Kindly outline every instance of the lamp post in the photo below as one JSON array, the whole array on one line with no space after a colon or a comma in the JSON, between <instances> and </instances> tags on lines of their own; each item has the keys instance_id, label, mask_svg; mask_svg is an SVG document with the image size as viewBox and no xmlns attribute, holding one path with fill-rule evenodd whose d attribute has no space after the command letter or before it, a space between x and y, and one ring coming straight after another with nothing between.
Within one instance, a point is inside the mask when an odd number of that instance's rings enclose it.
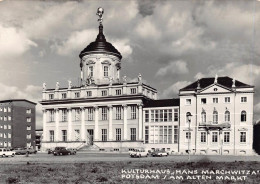
<instances>
[{"instance_id":1,"label":"lamp post","mask_svg":"<svg viewBox=\"0 0 260 184\"><path fill-rule=\"evenodd\" d=\"M192 114L190 112L186 112L188 113L186 114L189 125L188 134L189 132L189 136L188 139L189 137L188 142L188 159L190 162L190 144L191 134L190 127Z\"/></svg>"}]
</instances>

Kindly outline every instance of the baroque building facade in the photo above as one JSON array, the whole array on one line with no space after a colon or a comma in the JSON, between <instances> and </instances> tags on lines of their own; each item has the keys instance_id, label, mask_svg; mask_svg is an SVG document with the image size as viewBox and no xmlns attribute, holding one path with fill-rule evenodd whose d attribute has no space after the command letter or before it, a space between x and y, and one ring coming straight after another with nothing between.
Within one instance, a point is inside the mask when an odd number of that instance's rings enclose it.
<instances>
[{"instance_id":1,"label":"baroque building facade","mask_svg":"<svg viewBox=\"0 0 260 184\"><path fill-rule=\"evenodd\" d=\"M163 149L169 152L179 154L252 154L253 103L254 87L227 77L203 78L179 90L179 99L171 99L157 100L157 89L143 83L142 77L139 73L137 82L128 82L126 76L120 77L122 55L111 43L107 42L103 33L102 16L103 9L99 9L98 14L100 18L99 32L95 41L89 44L80 54L81 84L75 87L68 80L68 87L62 89L57 81L55 89L47 89L45 82L43 86L42 99L41 103L43 108L43 129L42 150L59 146L82 149L87 148L95 148L101 151L128 151L136 147L140 147L150 150Z\"/></svg>"}]
</instances>

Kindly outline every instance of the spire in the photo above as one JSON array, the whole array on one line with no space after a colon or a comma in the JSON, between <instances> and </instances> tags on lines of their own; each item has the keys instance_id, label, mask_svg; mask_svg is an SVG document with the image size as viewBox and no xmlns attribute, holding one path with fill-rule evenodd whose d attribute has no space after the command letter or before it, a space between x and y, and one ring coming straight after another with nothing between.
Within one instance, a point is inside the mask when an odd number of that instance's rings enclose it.
<instances>
[{"instance_id":1,"label":"spire","mask_svg":"<svg viewBox=\"0 0 260 184\"><path fill-rule=\"evenodd\" d=\"M233 78L232 83L232 88L233 88L237 87L235 85L235 80L236 82L235 78Z\"/></svg>"},{"instance_id":2,"label":"spire","mask_svg":"<svg viewBox=\"0 0 260 184\"><path fill-rule=\"evenodd\" d=\"M96 41L106 41L105 37L103 33L103 25L102 23L103 19L104 9L101 7L100 6L97 10L96 16L97 14L99 17L98 21L99 23L99 33L96 39Z\"/></svg>"},{"instance_id":3,"label":"spire","mask_svg":"<svg viewBox=\"0 0 260 184\"><path fill-rule=\"evenodd\" d=\"M214 84L215 83L219 82L217 81L218 79L218 75L216 73L215 78Z\"/></svg>"}]
</instances>

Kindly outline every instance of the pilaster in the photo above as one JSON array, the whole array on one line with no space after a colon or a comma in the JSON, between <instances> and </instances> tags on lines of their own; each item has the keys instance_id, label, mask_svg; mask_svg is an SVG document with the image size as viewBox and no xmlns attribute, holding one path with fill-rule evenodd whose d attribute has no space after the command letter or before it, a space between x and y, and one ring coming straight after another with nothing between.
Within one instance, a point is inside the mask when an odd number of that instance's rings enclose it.
<instances>
[{"instance_id":1,"label":"pilaster","mask_svg":"<svg viewBox=\"0 0 260 184\"><path fill-rule=\"evenodd\" d=\"M67 108L68 114L68 127L67 131L68 129L68 133L67 136L68 134L68 139L66 140L71 141L72 141L72 109L71 108Z\"/></svg>"},{"instance_id":2,"label":"pilaster","mask_svg":"<svg viewBox=\"0 0 260 184\"><path fill-rule=\"evenodd\" d=\"M79 108L81 109L81 140L84 141L86 140L86 136L85 123L85 108L83 107Z\"/></svg>"},{"instance_id":3,"label":"pilaster","mask_svg":"<svg viewBox=\"0 0 260 184\"><path fill-rule=\"evenodd\" d=\"M59 137L59 110L57 107L55 110L54 108L55 114L55 131L54 135L55 137L55 141L59 141L60 140Z\"/></svg>"},{"instance_id":4,"label":"pilaster","mask_svg":"<svg viewBox=\"0 0 260 184\"><path fill-rule=\"evenodd\" d=\"M95 120L94 135L94 141L98 141L99 128L98 124L99 116L99 110L98 106L94 106L95 116Z\"/></svg>"},{"instance_id":5,"label":"pilaster","mask_svg":"<svg viewBox=\"0 0 260 184\"><path fill-rule=\"evenodd\" d=\"M108 139L110 142L113 138L112 131L112 120L113 114L112 116L113 112L112 114L113 110L113 106L111 104L109 107L108 105L109 113L109 119L108 134Z\"/></svg>"},{"instance_id":6,"label":"pilaster","mask_svg":"<svg viewBox=\"0 0 260 184\"><path fill-rule=\"evenodd\" d=\"M123 121L123 131L124 133L123 140L127 140L128 135L127 134L127 106L125 103L123 106L123 114L124 112Z\"/></svg>"}]
</instances>

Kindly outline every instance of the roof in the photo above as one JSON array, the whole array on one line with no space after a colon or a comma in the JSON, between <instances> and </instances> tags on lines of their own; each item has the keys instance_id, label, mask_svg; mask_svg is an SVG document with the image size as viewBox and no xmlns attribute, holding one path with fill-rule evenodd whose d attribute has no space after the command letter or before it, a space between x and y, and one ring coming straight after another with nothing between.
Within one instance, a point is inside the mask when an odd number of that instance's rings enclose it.
<instances>
[{"instance_id":1,"label":"roof","mask_svg":"<svg viewBox=\"0 0 260 184\"><path fill-rule=\"evenodd\" d=\"M151 100L147 101L144 105L144 108L153 107L164 107L175 106L179 106L180 104L180 99L162 99L160 100Z\"/></svg>"},{"instance_id":2,"label":"roof","mask_svg":"<svg viewBox=\"0 0 260 184\"><path fill-rule=\"evenodd\" d=\"M207 87L213 84L214 84L215 78L213 77L211 78L204 78L200 79L193 83L179 90L182 91L188 91L197 89L198 83L199 80L200 88L202 89ZM233 80L232 78L226 76L224 77L218 77L217 79L217 83L228 88L232 88ZM241 82L237 80L235 80L235 84L236 88L240 88L244 87L246 88L251 87L255 87Z\"/></svg>"},{"instance_id":3,"label":"roof","mask_svg":"<svg viewBox=\"0 0 260 184\"><path fill-rule=\"evenodd\" d=\"M100 54L98 53L104 54L104 53L113 55L119 57L121 59L122 59L122 55L121 54L111 43L107 42L105 37L103 33L103 27L101 24L99 27L99 33L95 41L90 43L84 50L82 50L79 56L81 58L85 56L85 55L94 54Z\"/></svg>"},{"instance_id":4,"label":"roof","mask_svg":"<svg viewBox=\"0 0 260 184\"><path fill-rule=\"evenodd\" d=\"M24 99L10 99L8 100L4 100L0 101L0 103L12 102L17 101L25 101L32 104L37 105L37 103Z\"/></svg>"}]
</instances>

